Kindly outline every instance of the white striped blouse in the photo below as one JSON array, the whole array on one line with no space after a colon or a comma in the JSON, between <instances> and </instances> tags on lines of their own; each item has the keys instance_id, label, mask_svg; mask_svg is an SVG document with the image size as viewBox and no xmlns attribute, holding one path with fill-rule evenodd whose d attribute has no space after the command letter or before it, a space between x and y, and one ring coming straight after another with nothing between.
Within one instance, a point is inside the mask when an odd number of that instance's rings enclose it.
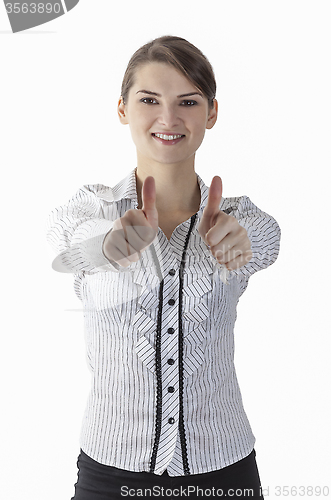
<instances>
[{"instance_id":1,"label":"white striped blouse","mask_svg":"<svg viewBox=\"0 0 331 500\"><path fill-rule=\"evenodd\" d=\"M153 242L141 255L140 259L125 268L109 262L102 252L102 244L106 234L112 229L113 222L128 210L138 208L135 168L112 189L101 184L85 185L65 204L53 210L47 220L47 240L58 255L52 265L56 271L74 273L74 290L83 304L87 358L92 375L92 382L81 429L80 446L85 453L99 463L131 471L144 471L161 475L166 469L171 477L203 473L223 468L246 457L253 449L255 441L243 404L234 364L234 327L238 300L246 288L251 275L275 262L279 251L280 229L275 219L256 207L247 196L222 198L220 209L234 216L247 231L252 245L253 257L248 264L230 273L227 285L221 281L219 265L197 231L208 196L208 188L196 173L201 195L200 211L176 227L169 241L160 228Z\"/></svg>"}]
</instances>

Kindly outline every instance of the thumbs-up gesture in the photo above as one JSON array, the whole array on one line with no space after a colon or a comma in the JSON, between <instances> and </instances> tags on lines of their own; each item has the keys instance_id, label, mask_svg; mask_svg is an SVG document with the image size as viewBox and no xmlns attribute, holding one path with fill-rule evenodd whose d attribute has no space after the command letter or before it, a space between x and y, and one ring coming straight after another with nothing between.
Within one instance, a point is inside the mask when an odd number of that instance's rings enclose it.
<instances>
[{"instance_id":1,"label":"thumbs-up gesture","mask_svg":"<svg viewBox=\"0 0 331 500\"><path fill-rule=\"evenodd\" d=\"M208 201L203 213L198 229L199 233L213 255L219 263L225 265L228 270L233 270L241 267L249 262L252 257L251 244L246 229L241 226L235 217L226 214L219 209L222 196L222 179L218 176L214 176L209 189Z\"/></svg>"},{"instance_id":2,"label":"thumbs-up gesture","mask_svg":"<svg viewBox=\"0 0 331 500\"><path fill-rule=\"evenodd\" d=\"M158 230L158 213L156 207L156 194L155 181L152 176L148 176L145 180L142 187L142 209L131 209L125 212L123 216L115 220L112 230L108 232L104 240L102 250L107 259L116 263L123 267L128 267L131 263L139 260L141 251L145 250L154 240Z\"/></svg>"}]
</instances>

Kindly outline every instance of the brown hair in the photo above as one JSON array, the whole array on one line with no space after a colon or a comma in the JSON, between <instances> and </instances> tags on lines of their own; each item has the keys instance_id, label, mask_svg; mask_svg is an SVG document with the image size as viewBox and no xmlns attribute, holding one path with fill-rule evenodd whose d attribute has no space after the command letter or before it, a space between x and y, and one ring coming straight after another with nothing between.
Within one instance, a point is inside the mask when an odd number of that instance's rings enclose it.
<instances>
[{"instance_id":1,"label":"brown hair","mask_svg":"<svg viewBox=\"0 0 331 500\"><path fill-rule=\"evenodd\" d=\"M214 107L213 100L216 94L216 84L215 77L212 66L202 52L196 47L185 39L175 36L163 36L153 40L139 48L133 55L130 60L124 75L121 90L121 94L124 105L127 101L129 91L134 82L135 71L139 65L152 62L160 62L169 64L173 66L178 70L187 78L207 97L210 110Z\"/></svg>"}]
</instances>

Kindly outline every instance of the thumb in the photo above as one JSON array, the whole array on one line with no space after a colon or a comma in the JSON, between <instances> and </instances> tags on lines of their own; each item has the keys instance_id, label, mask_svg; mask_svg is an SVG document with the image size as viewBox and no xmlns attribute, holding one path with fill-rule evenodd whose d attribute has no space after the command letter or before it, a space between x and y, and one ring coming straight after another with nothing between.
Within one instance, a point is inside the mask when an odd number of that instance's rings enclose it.
<instances>
[{"instance_id":1,"label":"thumb","mask_svg":"<svg viewBox=\"0 0 331 500\"><path fill-rule=\"evenodd\" d=\"M158 225L158 213L156 207L156 193L155 180L153 176L148 176L145 180L142 187L142 210L147 220L153 228L157 231Z\"/></svg>"},{"instance_id":2,"label":"thumb","mask_svg":"<svg viewBox=\"0 0 331 500\"><path fill-rule=\"evenodd\" d=\"M216 219L220 211L219 207L222 197L222 179L218 176L214 176L211 183L209 190L208 196L207 203L203 211L202 217L198 229L200 234L206 243L206 236L210 229L215 225Z\"/></svg>"},{"instance_id":3,"label":"thumb","mask_svg":"<svg viewBox=\"0 0 331 500\"><path fill-rule=\"evenodd\" d=\"M211 183L209 190L208 196L207 203L203 212L203 216L210 218L218 214L220 209L219 207L222 197L222 179L218 176L214 176Z\"/></svg>"}]
</instances>

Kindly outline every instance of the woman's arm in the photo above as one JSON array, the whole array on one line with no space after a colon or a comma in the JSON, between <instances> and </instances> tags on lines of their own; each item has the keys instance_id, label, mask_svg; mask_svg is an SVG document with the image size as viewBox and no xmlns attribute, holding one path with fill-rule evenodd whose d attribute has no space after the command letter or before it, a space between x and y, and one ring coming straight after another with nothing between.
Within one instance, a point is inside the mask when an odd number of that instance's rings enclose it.
<instances>
[{"instance_id":1,"label":"woman's arm","mask_svg":"<svg viewBox=\"0 0 331 500\"><path fill-rule=\"evenodd\" d=\"M102 247L105 236L112 228L114 221L105 219L101 199L95 194L98 190L105 187L101 185L88 185L80 188L67 204L58 207L52 210L47 219L46 224L46 237L53 250L58 254L52 265L53 269L59 272L74 273L85 272L90 273L111 270L116 272L119 267L115 264L111 264L102 252Z\"/></svg>"},{"instance_id":2,"label":"woman's arm","mask_svg":"<svg viewBox=\"0 0 331 500\"><path fill-rule=\"evenodd\" d=\"M245 228L251 243L252 257L250 261L239 269L233 272L240 272L249 277L256 272L266 268L275 262L279 254L281 231L277 221L271 216L261 210L251 202L250 198L246 196L242 196L237 199L238 203L231 214L236 217L240 225Z\"/></svg>"}]
</instances>

